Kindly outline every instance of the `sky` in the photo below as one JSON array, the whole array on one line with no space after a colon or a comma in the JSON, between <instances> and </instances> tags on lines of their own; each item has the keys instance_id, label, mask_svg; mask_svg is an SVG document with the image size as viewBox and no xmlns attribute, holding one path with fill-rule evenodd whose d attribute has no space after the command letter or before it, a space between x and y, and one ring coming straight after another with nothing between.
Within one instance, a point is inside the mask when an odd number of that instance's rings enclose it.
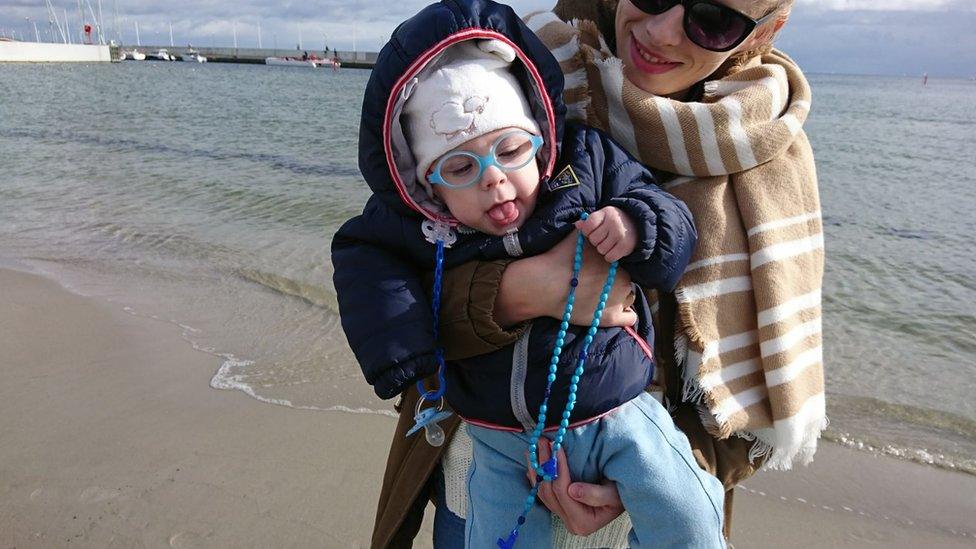
<instances>
[{"instance_id":1,"label":"sky","mask_svg":"<svg viewBox=\"0 0 976 549\"><path fill-rule=\"evenodd\" d=\"M791 20L780 36L777 46L791 54L807 72L948 76L973 78L976 74L976 0L797 0ZM101 0L102 18L107 36L135 45L137 23L142 44L169 45L169 29L172 24L175 45L233 46L235 29L239 47L257 47L260 33L262 47L296 48L301 37L303 49L322 49L327 46L344 50L376 51L388 38L395 26L427 4L429 0L308 0L304 1L228 0ZM45 0L0 0L0 35L32 39L35 21L42 38L50 33ZM78 29L80 18L77 0L50 0L60 20L67 12L69 26ZM520 13L550 8L555 0L521 0L511 2ZM87 0L97 14L99 0Z\"/></svg>"}]
</instances>

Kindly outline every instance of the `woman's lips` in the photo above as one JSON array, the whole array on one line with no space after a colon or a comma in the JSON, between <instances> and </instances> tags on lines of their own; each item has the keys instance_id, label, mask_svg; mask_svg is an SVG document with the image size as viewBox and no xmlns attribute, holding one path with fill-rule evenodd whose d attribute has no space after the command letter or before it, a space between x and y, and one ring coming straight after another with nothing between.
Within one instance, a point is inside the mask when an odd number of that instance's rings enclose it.
<instances>
[{"instance_id":1,"label":"woman's lips","mask_svg":"<svg viewBox=\"0 0 976 549\"><path fill-rule=\"evenodd\" d=\"M507 201L494 206L487 211L488 216L497 226L502 227L512 224L519 218L519 211L514 201Z\"/></svg>"},{"instance_id":2,"label":"woman's lips","mask_svg":"<svg viewBox=\"0 0 976 549\"><path fill-rule=\"evenodd\" d=\"M655 54L642 46L633 35L631 35L630 54L632 60L636 68L642 72L650 74L661 74L669 71L681 65L682 63L672 61Z\"/></svg>"}]
</instances>

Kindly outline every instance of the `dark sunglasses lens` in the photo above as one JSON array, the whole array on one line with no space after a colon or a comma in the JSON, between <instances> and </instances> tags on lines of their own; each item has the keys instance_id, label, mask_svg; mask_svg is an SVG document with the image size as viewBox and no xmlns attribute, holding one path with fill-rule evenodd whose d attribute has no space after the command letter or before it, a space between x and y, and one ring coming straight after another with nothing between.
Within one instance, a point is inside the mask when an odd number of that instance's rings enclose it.
<instances>
[{"instance_id":1,"label":"dark sunglasses lens","mask_svg":"<svg viewBox=\"0 0 976 549\"><path fill-rule=\"evenodd\" d=\"M687 33L692 41L706 49L720 51L731 47L741 40L748 30L749 22L740 14L728 8L715 4L701 2L691 5L686 13L687 23Z\"/></svg>"},{"instance_id":2,"label":"dark sunglasses lens","mask_svg":"<svg viewBox=\"0 0 976 549\"><path fill-rule=\"evenodd\" d=\"M631 0L635 7L644 12L650 14L659 14L665 12L679 3L679 0Z\"/></svg>"}]
</instances>

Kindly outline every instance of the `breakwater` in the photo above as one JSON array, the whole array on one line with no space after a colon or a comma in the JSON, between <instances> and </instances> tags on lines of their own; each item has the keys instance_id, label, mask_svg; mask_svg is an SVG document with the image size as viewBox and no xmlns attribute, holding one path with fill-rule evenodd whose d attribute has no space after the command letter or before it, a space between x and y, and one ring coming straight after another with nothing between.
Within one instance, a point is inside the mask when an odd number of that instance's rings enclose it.
<instances>
[{"instance_id":1,"label":"breakwater","mask_svg":"<svg viewBox=\"0 0 976 549\"><path fill-rule=\"evenodd\" d=\"M203 47L193 45L193 49L208 58L208 62L256 64L264 64L266 57L300 57L305 53L322 58L330 59L334 56L338 57L343 67L350 68L367 68L371 69L374 65L378 54L374 52L331 50L327 51L308 49L299 50L295 49ZM126 51L134 49L148 54L164 48L171 54L179 56L186 52L190 48L185 46L149 45L138 46L126 45L121 48Z\"/></svg>"}]
</instances>

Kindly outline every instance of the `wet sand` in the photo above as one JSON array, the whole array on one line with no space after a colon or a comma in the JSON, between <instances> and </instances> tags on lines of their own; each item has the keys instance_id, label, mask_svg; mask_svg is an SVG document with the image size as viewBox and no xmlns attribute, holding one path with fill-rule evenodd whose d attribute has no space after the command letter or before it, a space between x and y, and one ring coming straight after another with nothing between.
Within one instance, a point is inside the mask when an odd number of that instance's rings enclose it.
<instances>
[{"instance_id":1,"label":"wet sand","mask_svg":"<svg viewBox=\"0 0 976 549\"><path fill-rule=\"evenodd\" d=\"M33 274L0 268L0 521L0 547L367 547L393 419L379 415L308 411L262 403L239 392L211 389L208 384L222 359L193 349L173 324L125 313L119 305L70 293L55 282ZM857 452L825 442L813 466L790 473L763 472L737 491L733 535L734 547L976 547L976 477ZM416 546L430 547L429 517Z\"/></svg>"}]
</instances>

